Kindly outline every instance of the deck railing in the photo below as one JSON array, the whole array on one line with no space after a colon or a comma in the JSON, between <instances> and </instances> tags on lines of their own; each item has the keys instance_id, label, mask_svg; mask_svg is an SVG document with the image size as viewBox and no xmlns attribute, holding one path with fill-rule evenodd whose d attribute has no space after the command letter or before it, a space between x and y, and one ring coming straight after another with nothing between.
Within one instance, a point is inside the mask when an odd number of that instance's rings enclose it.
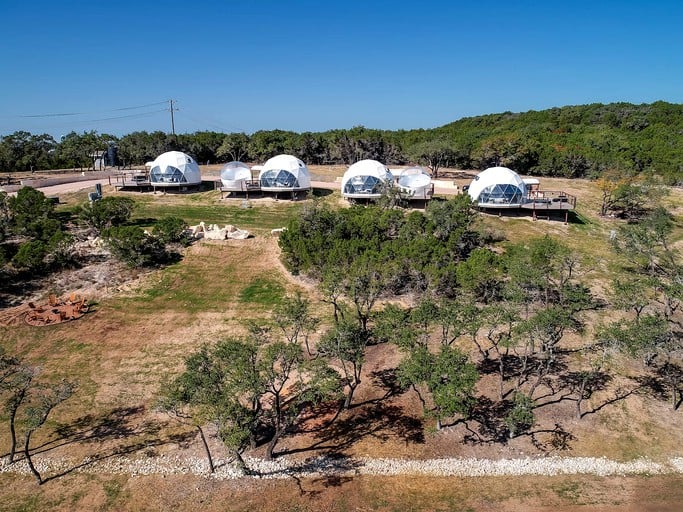
<instances>
[{"instance_id":1,"label":"deck railing","mask_svg":"<svg viewBox=\"0 0 683 512\"><path fill-rule=\"evenodd\" d=\"M561 205L569 206L570 204L572 209L576 207L576 197L563 191L534 190L529 192L526 197L527 203L525 206L532 206L538 209L546 208L551 209L556 208Z\"/></svg>"}]
</instances>

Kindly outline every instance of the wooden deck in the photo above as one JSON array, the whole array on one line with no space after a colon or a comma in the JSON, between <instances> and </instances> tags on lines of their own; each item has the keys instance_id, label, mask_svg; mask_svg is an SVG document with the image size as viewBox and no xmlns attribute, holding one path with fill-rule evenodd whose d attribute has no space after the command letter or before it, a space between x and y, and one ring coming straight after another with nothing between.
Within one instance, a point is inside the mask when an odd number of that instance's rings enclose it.
<instances>
[{"instance_id":1,"label":"wooden deck","mask_svg":"<svg viewBox=\"0 0 683 512\"><path fill-rule=\"evenodd\" d=\"M400 187L402 197L408 201L428 201L432 199L434 194L435 187L434 183L430 183L430 186L426 188L421 187L420 191L413 191L406 187Z\"/></svg>"},{"instance_id":2,"label":"wooden deck","mask_svg":"<svg viewBox=\"0 0 683 512\"><path fill-rule=\"evenodd\" d=\"M528 210L536 210L540 211L545 210L573 210L576 206L576 197L561 191L533 191L528 195L527 200L521 207Z\"/></svg>"},{"instance_id":3,"label":"wooden deck","mask_svg":"<svg viewBox=\"0 0 683 512\"><path fill-rule=\"evenodd\" d=\"M569 212L574 210L576 206L576 197L561 191L547 191L536 190L529 192L523 204L510 205L490 203L476 205L481 211L496 212L501 216L503 211L509 212L518 211L532 212L533 220L543 217L549 220L553 216L559 214L563 216L565 225L569 219Z\"/></svg>"},{"instance_id":4,"label":"wooden deck","mask_svg":"<svg viewBox=\"0 0 683 512\"><path fill-rule=\"evenodd\" d=\"M263 194L261 186L260 180L240 180L233 186L228 187L222 186L220 188L221 194L221 198L224 198L226 194L240 193L245 194L248 199L250 194L257 193ZM222 183L220 180L218 183Z\"/></svg>"},{"instance_id":5,"label":"wooden deck","mask_svg":"<svg viewBox=\"0 0 683 512\"><path fill-rule=\"evenodd\" d=\"M116 190L130 189L145 190L151 189L152 185L150 181L147 173L141 172L130 172L132 173L127 173L115 175L110 178L110 184L115 187Z\"/></svg>"}]
</instances>

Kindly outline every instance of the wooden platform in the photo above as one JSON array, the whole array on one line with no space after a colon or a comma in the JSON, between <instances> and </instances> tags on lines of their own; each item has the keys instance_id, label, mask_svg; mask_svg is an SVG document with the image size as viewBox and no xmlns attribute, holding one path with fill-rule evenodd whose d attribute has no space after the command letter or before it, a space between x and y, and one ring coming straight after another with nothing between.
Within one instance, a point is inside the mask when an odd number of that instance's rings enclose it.
<instances>
[{"instance_id":1,"label":"wooden platform","mask_svg":"<svg viewBox=\"0 0 683 512\"><path fill-rule=\"evenodd\" d=\"M490 203L478 204L477 207L482 211L486 211L490 213L497 213L502 216L504 212L531 212L534 220L540 217L548 219L559 212L563 216L565 225L569 219L569 212L574 210L576 206L576 197L561 191L545 191L535 190L530 192L526 198L524 203L511 205Z\"/></svg>"},{"instance_id":2,"label":"wooden platform","mask_svg":"<svg viewBox=\"0 0 683 512\"><path fill-rule=\"evenodd\" d=\"M113 184L117 190L130 189L143 189L145 190L153 188L149 181L124 181L122 182L117 182Z\"/></svg>"},{"instance_id":3,"label":"wooden platform","mask_svg":"<svg viewBox=\"0 0 683 512\"><path fill-rule=\"evenodd\" d=\"M258 193L263 194L261 187L260 180L241 180L234 186L230 187L220 186L221 196L223 199L225 194L237 193L241 193L246 194L247 199L250 193Z\"/></svg>"},{"instance_id":4,"label":"wooden platform","mask_svg":"<svg viewBox=\"0 0 683 512\"><path fill-rule=\"evenodd\" d=\"M133 172L112 176L110 179L110 184L115 187L116 190L128 189L141 190L147 190L152 188L152 185L147 174L143 172Z\"/></svg>"},{"instance_id":5,"label":"wooden platform","mask_svg":"<svg viewBox=\"0 0 683 512\"><path fill-rule=\"evenodd\" d=\"M557 210L561 211L566 210L573 210L576 205L576 197L561 191L543 191L537 190L529 193L527 197L527 202L522 205L522 208L529 210Z\"/></svg>"}]
</instances>

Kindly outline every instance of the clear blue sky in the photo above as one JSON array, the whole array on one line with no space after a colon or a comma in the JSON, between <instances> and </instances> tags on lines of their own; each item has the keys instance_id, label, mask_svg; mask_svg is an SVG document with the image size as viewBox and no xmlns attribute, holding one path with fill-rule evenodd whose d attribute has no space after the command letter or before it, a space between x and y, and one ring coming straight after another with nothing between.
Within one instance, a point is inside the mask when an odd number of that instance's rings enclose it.
<instances>
[{"instance_id":1,"label":"clear blue sky","mask_svg":"<svg viewBox=\"0 0 683 512\"><path fill-rule=\"evenodd\" d=\"M3 27L0 67L0 136L19 130L52 134L56 139L73 130L121 135L138 130L170 130L170 117L163 100L177 100L176 131L181 134L204 130L251 133L265 128L315 132L358 125L382 129L433 128L467 116L507 111L520 112L557 106L620 101L644 103L660 100L683 104L683 4L680 0L506 1L264 1L252 0L82 1L0 0L0 17Z\"/></svg>"}]
</instances>

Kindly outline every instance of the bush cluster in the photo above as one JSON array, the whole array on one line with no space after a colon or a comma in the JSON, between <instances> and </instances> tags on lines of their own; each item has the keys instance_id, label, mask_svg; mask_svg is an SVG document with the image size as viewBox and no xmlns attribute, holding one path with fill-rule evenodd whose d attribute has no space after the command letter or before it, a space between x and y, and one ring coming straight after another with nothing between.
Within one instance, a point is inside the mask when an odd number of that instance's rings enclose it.
<instances>
[{"instance_id":1,"label":"bush cluster","mask_svg":"<svg viewBox=\"0 0 683 512\"><path fill-rule=\"evenodd\" d=\"M291 272L308 274L320 279L333 274L371 277L374 273L382 276L382 286L392 293L448 289L455 265L468 257L470 252L481 244L481 237L474 227L475 214L467 195L447 201L433 201L424 213L415 211L406 215L402 210L381 208L377 206L362 207L334 210L319 202L306 209L300 217L292 221L279 240L285 264Z\"/></svg>"}]
</instances>

